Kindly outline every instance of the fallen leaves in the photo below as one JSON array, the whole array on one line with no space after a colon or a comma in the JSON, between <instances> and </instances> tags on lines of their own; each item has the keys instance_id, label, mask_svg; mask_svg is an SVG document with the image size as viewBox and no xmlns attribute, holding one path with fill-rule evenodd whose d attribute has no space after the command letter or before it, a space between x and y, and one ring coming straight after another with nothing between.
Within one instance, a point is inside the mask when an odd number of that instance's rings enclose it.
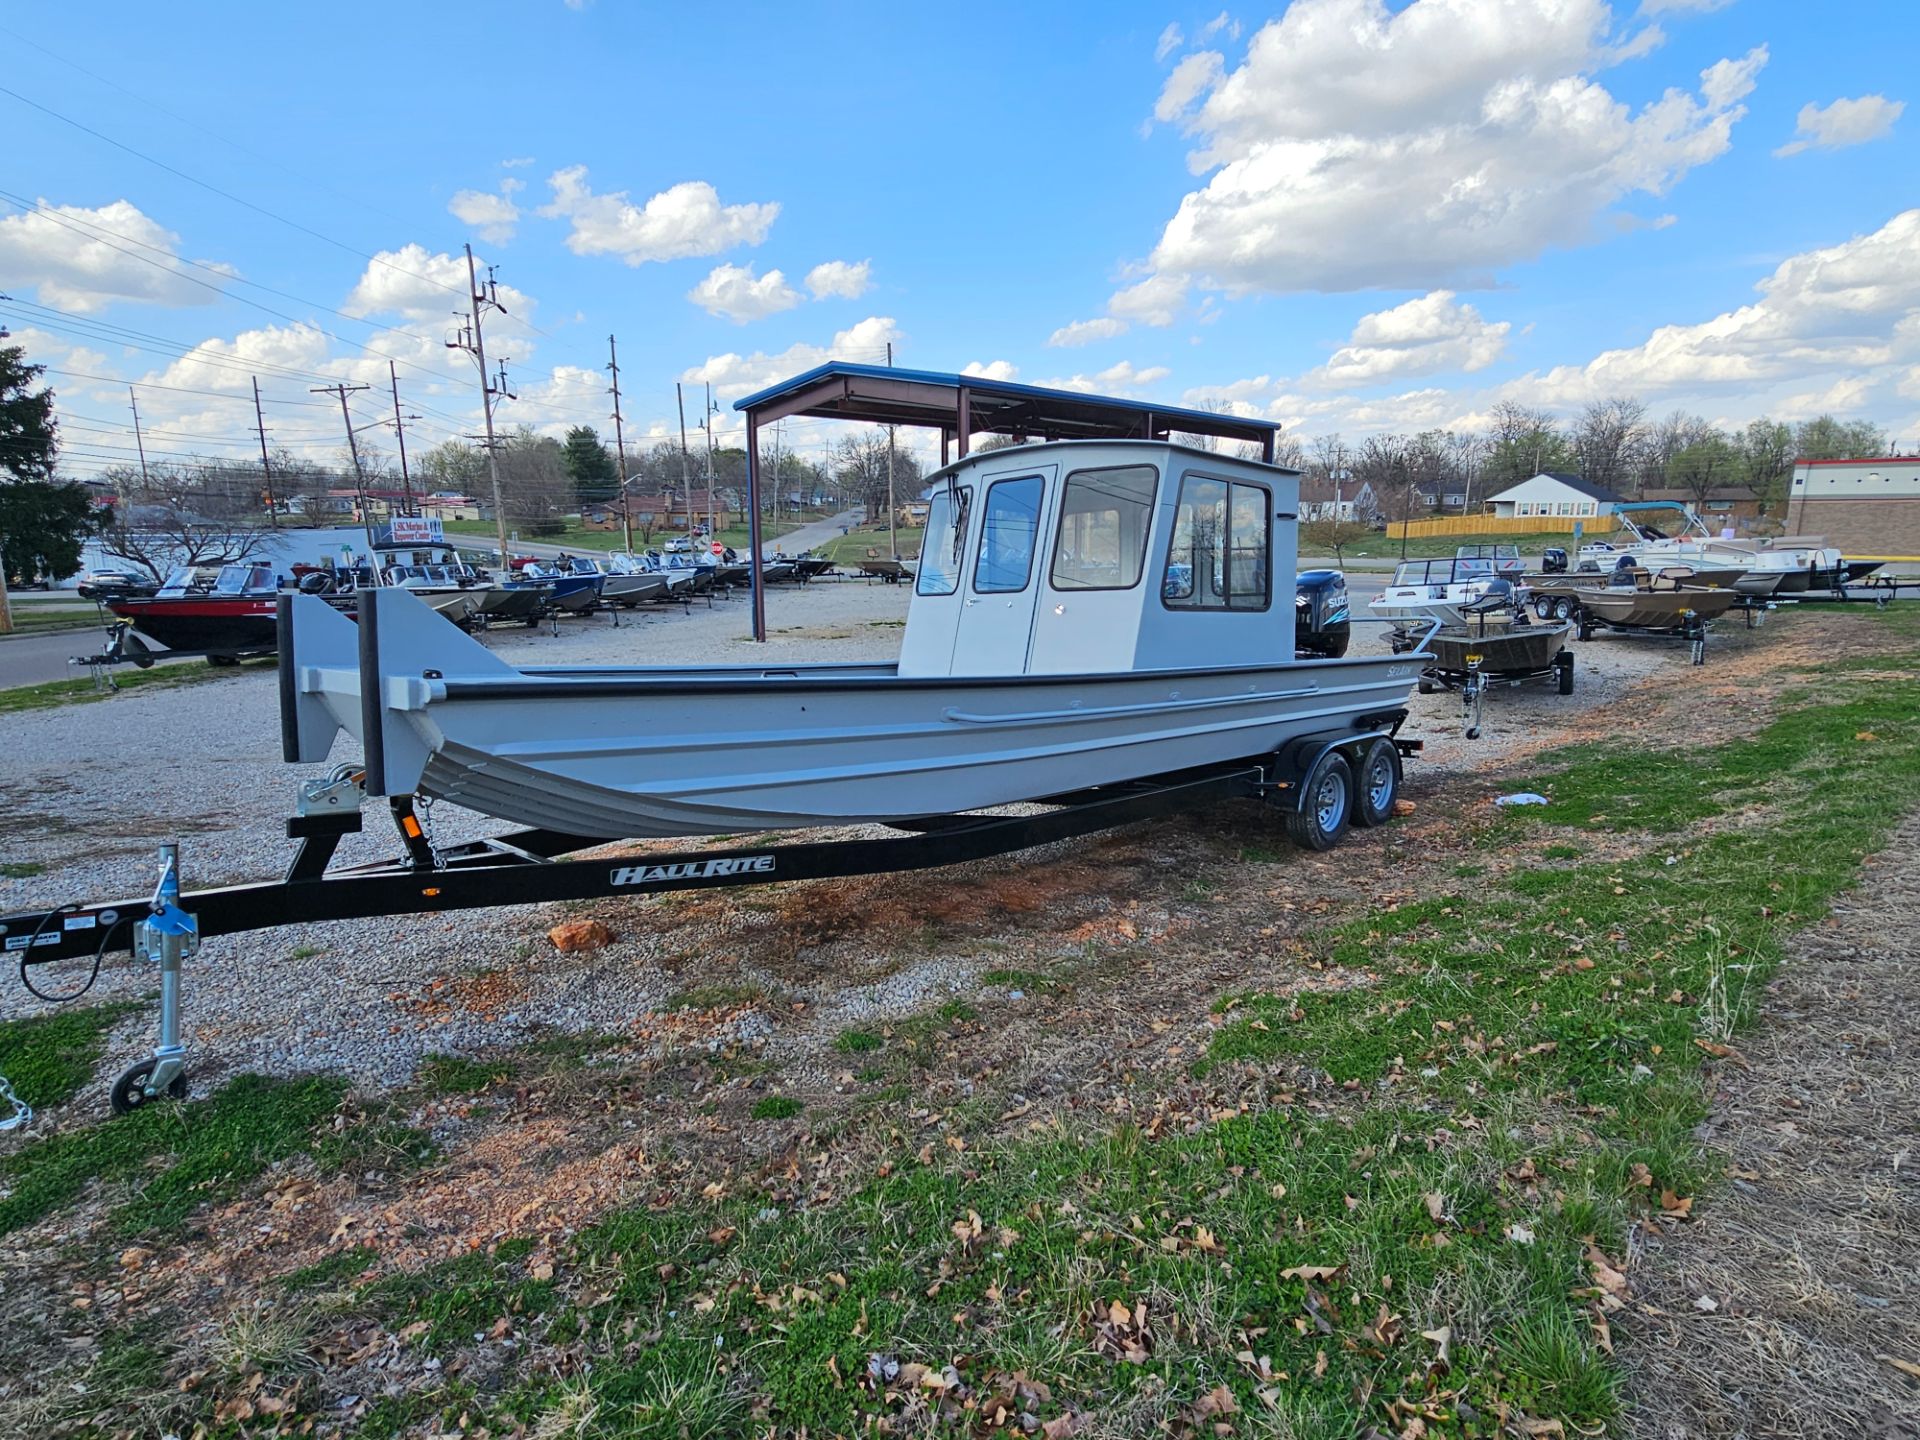
<instances>
[{"instance_id":1,"label":"fallen leaves","mask_svg":"<svg viewBox=\"0 0 1920 1440\"><path fill-rule=\"evenodd\" d=\"M1131 1307L1119 1300L1095 1304L1090 1313L1094 1348L1097 1352L1130 1364L1146 1364L1156 1343L1146 1300L1136 1299Z\"/></svg>"}]
</instances>

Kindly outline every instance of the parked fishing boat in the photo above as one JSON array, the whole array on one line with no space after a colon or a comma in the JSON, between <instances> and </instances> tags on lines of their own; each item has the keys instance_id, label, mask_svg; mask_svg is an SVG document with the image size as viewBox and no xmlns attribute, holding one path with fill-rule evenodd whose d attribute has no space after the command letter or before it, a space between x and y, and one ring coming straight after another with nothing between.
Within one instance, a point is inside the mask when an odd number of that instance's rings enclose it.
<instances>
[{"instance_id":1,"label":"parked fishing boat","mask_svg":"<svg viewBox=\"0 0 1920 1440\"><path fill-rule=\"evenodd\" d=\"M1417 686L1423 694L1445 689L1459 693L1464 705L1466 739L1481 735L1485 695L1490 689L1552 680L1561 695L1574 693L1575 658L1565 646L1573 622L1532 621L1520 590L1504 580L1467 608L1462 621L1417 633L1410 629L1395 630L1389 640L1396 654L1423 648L1428 657Z\"/></svg>"},{"instance_id":2,"label":"parked fishing boat","mask_svg":"<svg viewBox=\"0 0 1920 1440\"><path fill-rule=\"evenodd\" d=\"M1397 724L1424 655L1296 660L1292 642L1297 472L1156 440L1068 440L967 457L938 472L899 661L889 664L522 669L437 625L405 594L377 591L357 633L320 601L292 596L284 721L292 761L321 761L342 729L362 742L368 792L444 799L503 818L587 838L698 835L863 822L903 822L1050 797L1278 753L1308 737L1332 737L1304 783L1336 834L1354 796L1391 793L1399 768L1384 727Z\"/></svg>"},{"instance_id":3,"label":"parked fishing boat","mask_svg":"<svg viewBox=\"0 0 1920 1440\"><path fill-rule=\"evenodd\" d=\"M137 635L155 647L223 659L272 654L276 647L278 577L272 566L258 563L238 563L219 566L181 566L172 571L157 592L148 597L120 596L106 600L107 609L130 624Z\"/></svg>"},{"instance_id":4,"label":"parked fishing boat","mask_svg":"<svg viewBox=\"0 0 1920 1440\"><path fill-rule=\"evenodd\" d=\"M1468 606L1475 604L1506 582L1496 569L1497 560L1491 556L1401 561L1390 583L1367 605L1374 618L1396 622L1437 621L1443 624L1462 624Z\"/></svg>"},{"instance_id":5,"label":"parked fishing boat","mask_svg":"<svg viewBox=\"0 0 1920 1440\"><path fill-rule=\"evenodd\" d=\"M607 573L602 586L602 596L609 602L629 607L664 596L671 588L672 580L654 556L629 552L615 552L607 558Z\"/></svg>"},{"instance_id":6,"label":"parked fishing boat","mask_svg":"<svg viewBox=\"0 0 1920 1440\"><path fill-rule=\"evenodd\" d=\"M539 582L549 590L548 605L567 613L579 613L596 608L601 598L603 574L593 560L564 555L552 560L535 559L521 570L522 580Z\"/></svg>"}]
</instances>

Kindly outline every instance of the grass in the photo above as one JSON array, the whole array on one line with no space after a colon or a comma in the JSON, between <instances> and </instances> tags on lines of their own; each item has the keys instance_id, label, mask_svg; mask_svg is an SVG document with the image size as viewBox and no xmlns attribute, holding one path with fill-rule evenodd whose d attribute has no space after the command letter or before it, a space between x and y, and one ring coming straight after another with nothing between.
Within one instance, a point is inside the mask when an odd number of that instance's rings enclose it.
<instances>
[{"instance_id":1,"label":"grass","mask_svg":"<svg viewBox=\"0 0 1920 1440\"><path fill-rule=\"evenodd\" d=\"M0 1158L0 1235L11 1233L73 1202L94 1182L117 1182L127 1187L125 1198L112 1209L111 1230L128 1235L175 1228L203 1203L231 1195L270 1164L310 1148L313 1129L334 1112L345 1090L344 1082L330 1076L280 1080L241 1075L208 1099L178 1105L157 1104L90 1128L62 1131Z\"/></svg>"},{"instance_id":2,"label":"grass","mask_svg":"<svg viewBox=\"0 0 1920 1440\"><path fill-rule=\"evenodd\" d=\"M88 1080L104 1045L107 1030L135 1006L125 1003L70 1009L0 1023L0 1075L5 1075L22 1099L39 1109L68 1100Z\"/></svg>"},{"instance_id":3,"label":"grass","mask_svg":"<svg viewBox=\"0 0 1920 1440\"><path fill-rule=\"evenodd\" d=\"M890 537L888 529L884 525L879 527L858 527L845 536L833 538L818 548L818 553L843 566L851 566L864 559L870 547L883 557L889 553ZM904 556L917 554L922 546L924 528L902 526L898 531L899 553Z\"/></svg>"},{"instance_id":4,"label":"grass","mask_svg":"<svg viewBox=\"0 0 1920 1440\"><path fill-rule=\"evenodd\" d=\"M421 1068L420 1081L430 1093L441 1095L480 1093L494 1083L513 1075L513 1065L501 1062L490 1062L449 1055L435 1055L427 1058Z\"/></svg>"},{"instance_id":5,"label":"grass","mask_svg":"<svg viewBox=\"0 0 1920 1440\"><path fill-rule=\"evenodd\" d=\"M37 633L102 626L101 611L92 605L81 606L16 603L12 608L13 631L20 634Z\"/></svg>"},{"instance_id":6,"label":"grass","mask_svg":"<svg viewBox=\"0 0 1920 1440\"><path fill-rule=\"evenodd\" d=\"M841 1030L834 1040L834 1047L837 1051L847 1054L857 1054L868 1053L879 1050L883 1044L881 1037L870 1032L852 1028Z\"/></svg>"},{"instance_id":7,"label":"grass","mask_svg":"<svg viewBox=\"0 0 1920 1440\"><path fill-rule=\"evenodd\" d=\"M47 867L41 862L0 862L0 878L19 880L36 877L44 873Z\"/></svg>"},{"instance_id":8,"label":"grass","mask_svg":"<svg viewBox=\"0 0 1920 1440\"><path fill-rule=\"evenodd\" d=\"M798 1101L786 1096L770 1095L762 1098L755 1103L751 1111L752 1118L759 1120L783 1120L799 1115L805 1107Z\"/></svg>"},{"instance_id":9,"label":"grass","mask_svg":"<svg viewBox=\"0 0 1920 1440\"><path fill-rule=\"evenodd\" d=\"M187 661L179 661L145 670L118 667L114 677L118 690L109 690L95 685L91 678L78 678L0 689L0 715L74 703L88 703L112 698L116 694L136 689L173 687L211 681L250 667L211 667ZM272 665L272 661L254 663Z\"/></svg>"},{"instance_id":10,"label":"grass","mask_svg":"<svg viewBox=\"0 0 1920 1440\"><path fill-rule=\"evenodd\" d=\"M668 1010L726 1010L756 1005L766 1001L767 995L761 987L749 984L715 983L688 987L669 998L665 1005Z\"/></svg>"}]
</instances>

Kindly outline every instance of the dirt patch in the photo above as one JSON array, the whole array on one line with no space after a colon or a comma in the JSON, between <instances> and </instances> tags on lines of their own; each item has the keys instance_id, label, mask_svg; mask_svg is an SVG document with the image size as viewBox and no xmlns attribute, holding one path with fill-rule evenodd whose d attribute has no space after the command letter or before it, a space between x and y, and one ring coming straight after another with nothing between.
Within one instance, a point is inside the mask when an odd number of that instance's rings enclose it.
<instances>
[{"instance_id":1,"label":"dirt patch","mask_svg":"<svg viewBox=\"0 0 1920 1440\"><path fill-rule=\"evenodd\" d=\"M1920 927L1920 816L1906 821L1859 888L1826 922L1797 936L1767 998L1762 1023L1740 1043L1744 1061L1719 1066L1717 1103L1706 1137L1723 1157L1731 1184L1696 1224L1650 1237L1633 1275L1640 1302L1629 1359L1636 1433L1649 1440L1703 1437L1920 1437L1920 973L1908 942Z\"/></svg>"}]
</instances>

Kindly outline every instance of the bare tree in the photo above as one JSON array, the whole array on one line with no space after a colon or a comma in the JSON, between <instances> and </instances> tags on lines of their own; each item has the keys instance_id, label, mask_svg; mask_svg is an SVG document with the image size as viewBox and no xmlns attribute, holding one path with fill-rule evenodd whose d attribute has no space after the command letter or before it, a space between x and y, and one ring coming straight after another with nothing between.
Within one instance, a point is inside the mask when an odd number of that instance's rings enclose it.
<instances>
[{"instance_id":1,"label":"bare tree","mask_svg":"<svg viewBox=\"0 0 1920 1440\"><path fill-rule=\"evenodd\" d=\"M1786 481L1794 460L1793 433L1789 426L1763 417L1753 421L1733 440L1740 459L1741 481L1760 503L1763 512L1775 504L1784 505L1787 490Z\"/></svg>"},{"instance_id":2,"label":"bare tree","mask_svg":"<svg viewBox=\"0 0 1920 1440\"><path fill-rule=\"evenodd\" d=\"M1628 483L1636 451L1644 437L1645 405L1633 397L1620 396L1587 404L1575 426L1572 444L1580 471L1586 481L1613 490L1623 489Z\"/></svg>"},{"instance_id":3,"label":"bare tree","mask_svg":"<svg viewBox=\"0 0 1920 1440\"><path fill-rule=\"evenodd\" d=\"M229 564L248 559L261 551L267 534L257 519L203 514L189 507L193 490L184 477L169 468L149 467L147 487L143 490L140 472L121 466L102 474L123 499L112 526L101 533L98 544L105 553L140 569L159 582L178 566Z\"/></svg>"}]
</instances>

